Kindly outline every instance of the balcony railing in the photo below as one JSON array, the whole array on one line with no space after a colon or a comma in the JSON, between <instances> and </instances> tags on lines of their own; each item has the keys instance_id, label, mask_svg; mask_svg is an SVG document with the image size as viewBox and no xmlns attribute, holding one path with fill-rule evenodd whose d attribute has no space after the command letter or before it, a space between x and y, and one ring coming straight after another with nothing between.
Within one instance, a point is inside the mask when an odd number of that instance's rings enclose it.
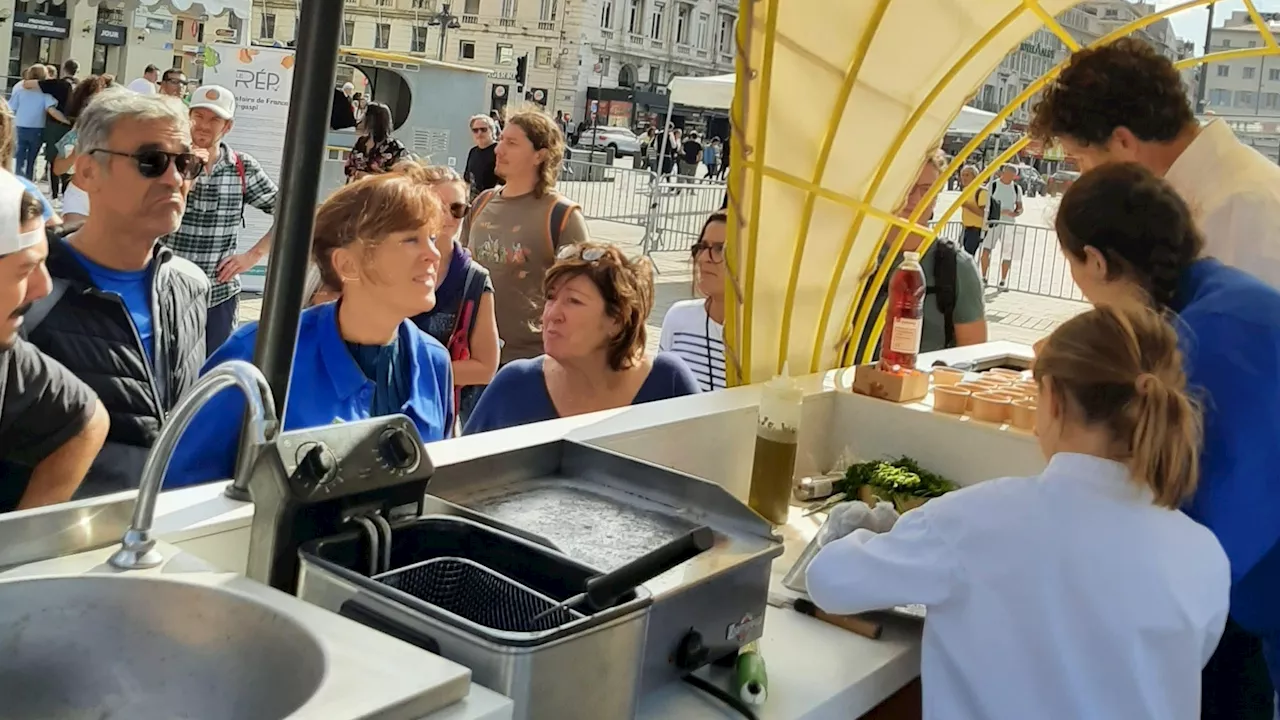
<instances>
[{"instance_id":1,"label":"balcony railing","mask_svg":"<svg viewBox=\"0 0 1280 720\"><path fill-rule=\"evenodd\" d=\"M544 21L538 21L538 29L545 31L555 31L555 25L554 21Z\"/></svg>"},{"instance_id":2,"label":"balcony railing","mask_svg":"<svg viewBox=\"0 0 1280 720\"><path fill-rule=\"evenodd\" d=\"M607 41L614 39L615 35L614 31L610 29L601 29L600 34L603 39Z\"/></svg>"},{"instance_id":3,"label":"balcony railing","mask_svg":"<svg viewBox=\"0 0 1280 720\"><path fill-rule=\"evenodd\" d=\"M499 26L504 27L514 27L516 24L516 20L513 18L503 17L499 17Z\"/></svg>"},{"instance_id":4,"label":"balcony railing","mask_svg":"<svg viewBox=\"0 0 1280 720\"><path fill-rule=\"evenodd\" d=\"M691 49L688 45L684 44L678 44L676 47L676 53L683 55L690 55Z\"/></svg>"},{"instance_id":5,"label":"balcony railing","mask_svg":"<svg viewBox=\"0 0 1280 720\"><path fill-rule=\"evenodd\" d=\"M632 45L643 46L645 38L641 35L634 33L628 33L628 43Z\"/></svg>"},{"instance_id":6,"label":"balcony railing","mask_svg":"<svg viewBox=\"0 0 1280 720\"><path fill-rule=\"evenodd\" d=\"M478 15L470 14L464 14L460 16L460 22L463 24L478 24Z\"/></svg>"},{"instance_id":7,"label":"balcony railing","mask_svg":"<svg viewBox=\"0 0 1280 720\"><path fill-rule=\"evenodd\" d=\"M651 48L656 49L661 49L665 46L663 40L651 39L649 44Z\"/></svg>"}]
</instances>

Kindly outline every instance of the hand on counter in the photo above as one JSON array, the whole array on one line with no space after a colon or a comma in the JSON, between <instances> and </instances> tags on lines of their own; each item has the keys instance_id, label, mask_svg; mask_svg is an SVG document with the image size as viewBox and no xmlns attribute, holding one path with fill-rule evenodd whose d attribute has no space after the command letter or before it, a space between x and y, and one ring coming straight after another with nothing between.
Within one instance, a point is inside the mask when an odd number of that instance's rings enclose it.
<instances>
[{"instance_id":1,"label":"hand on counter","mask_svg":"<svg viewBox=\"0 0 1280 720\"><path fill-rule=\"evenodd\" d=\"M866 529L877 534L887 532L893 527L899 516L891 502L878 502L873 508L860 500L838 504L832 509L818 536L819 547L850 534L859 529Z\"/></svg>"}]
</instances>

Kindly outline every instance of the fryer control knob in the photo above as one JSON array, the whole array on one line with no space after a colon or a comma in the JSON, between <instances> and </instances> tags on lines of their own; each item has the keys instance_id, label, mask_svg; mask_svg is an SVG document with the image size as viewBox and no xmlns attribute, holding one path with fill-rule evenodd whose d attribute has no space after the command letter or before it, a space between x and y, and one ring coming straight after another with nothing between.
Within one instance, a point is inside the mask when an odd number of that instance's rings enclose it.
<instances>
[{"instance_id":1,"label":"fryer control knob","mask_svg":"<svg viewBox=\"0 0 1280 720\"><path fill-rule=\"evenodd\" d=\"M331 450L324 443L317 443L309 447L298 463L298 472L303 482L309 485L322 485L334 479L337 469L337 461Z\"/></svg>"},{"instance_id":2,"label":"fryer control knob","mask_svg":"<svg viewBox=\"0 0 1280 720\"><path fill-rule=\"evenodd\" d=\"M421 451L415 439L402 428L392 428L384 432L379 442L379 453L383 461L390 470L406 471L411 469L418 463Z\"/></svg>"}]
</instances>

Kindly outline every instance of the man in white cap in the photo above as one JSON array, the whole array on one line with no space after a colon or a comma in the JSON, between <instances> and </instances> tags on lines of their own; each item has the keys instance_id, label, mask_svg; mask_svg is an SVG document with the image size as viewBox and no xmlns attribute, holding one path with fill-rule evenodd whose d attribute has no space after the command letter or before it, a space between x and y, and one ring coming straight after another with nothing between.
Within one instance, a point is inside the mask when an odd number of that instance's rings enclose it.
<instances>
[{"instance_id":1,"label":"man in white cap","mask_svg":"<svg viewBox=\"0 0 1280 720\"><path fill-rule=\"evenodd\" d=\"M244 226L244 209L247 204L269 214L274 213L278 192L277 186L252 156L234 150L222 140L233 127L236 105L234 94L222 86L207 85L199 88L192 94L189 105L193 151L203 162L204 170L192 183L181 227L166 239L166 243L177 255L193 262L205 272L212 284L206 329L206 351L211 354L225 342L237 325L238 297L241 287L239 276L266 257L274 231L274 226L247 251L238 253L239 229Z\"/></svg>"},{"instance_id":2,"label":"man in white cap","mask_svg":"<svg viewBox=\"0 0 1280 720\"><path fill-rule=\"evenodd\" d=\"M64 367L18 336L26 312L50 290L50 278L44 266L47 246L41 203L10 174L0 172L0 511L37 507L70 500L102 447L109 425L107 413L92 390Z\"/></svg>"}]
</instances>

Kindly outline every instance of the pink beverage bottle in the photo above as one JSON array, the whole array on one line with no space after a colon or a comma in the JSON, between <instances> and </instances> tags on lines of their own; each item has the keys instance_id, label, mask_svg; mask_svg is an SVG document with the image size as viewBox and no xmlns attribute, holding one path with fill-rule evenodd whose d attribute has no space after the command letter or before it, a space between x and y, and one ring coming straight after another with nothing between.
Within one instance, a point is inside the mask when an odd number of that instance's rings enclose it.
<instances>
[{"instance_id":1,"label":"pink beverage bottle","mask_svg":"<svg viewBox=\"0 0 1280 720\"><path fill-rule=\"evenodd\" d=\"M916 252L905 252L903 261L894 272L889 282L889 289L879 365L880 369L889 371L914 369L922 338L924 302L926 291L925 277Z\"/></svg>"}]
</instances>

